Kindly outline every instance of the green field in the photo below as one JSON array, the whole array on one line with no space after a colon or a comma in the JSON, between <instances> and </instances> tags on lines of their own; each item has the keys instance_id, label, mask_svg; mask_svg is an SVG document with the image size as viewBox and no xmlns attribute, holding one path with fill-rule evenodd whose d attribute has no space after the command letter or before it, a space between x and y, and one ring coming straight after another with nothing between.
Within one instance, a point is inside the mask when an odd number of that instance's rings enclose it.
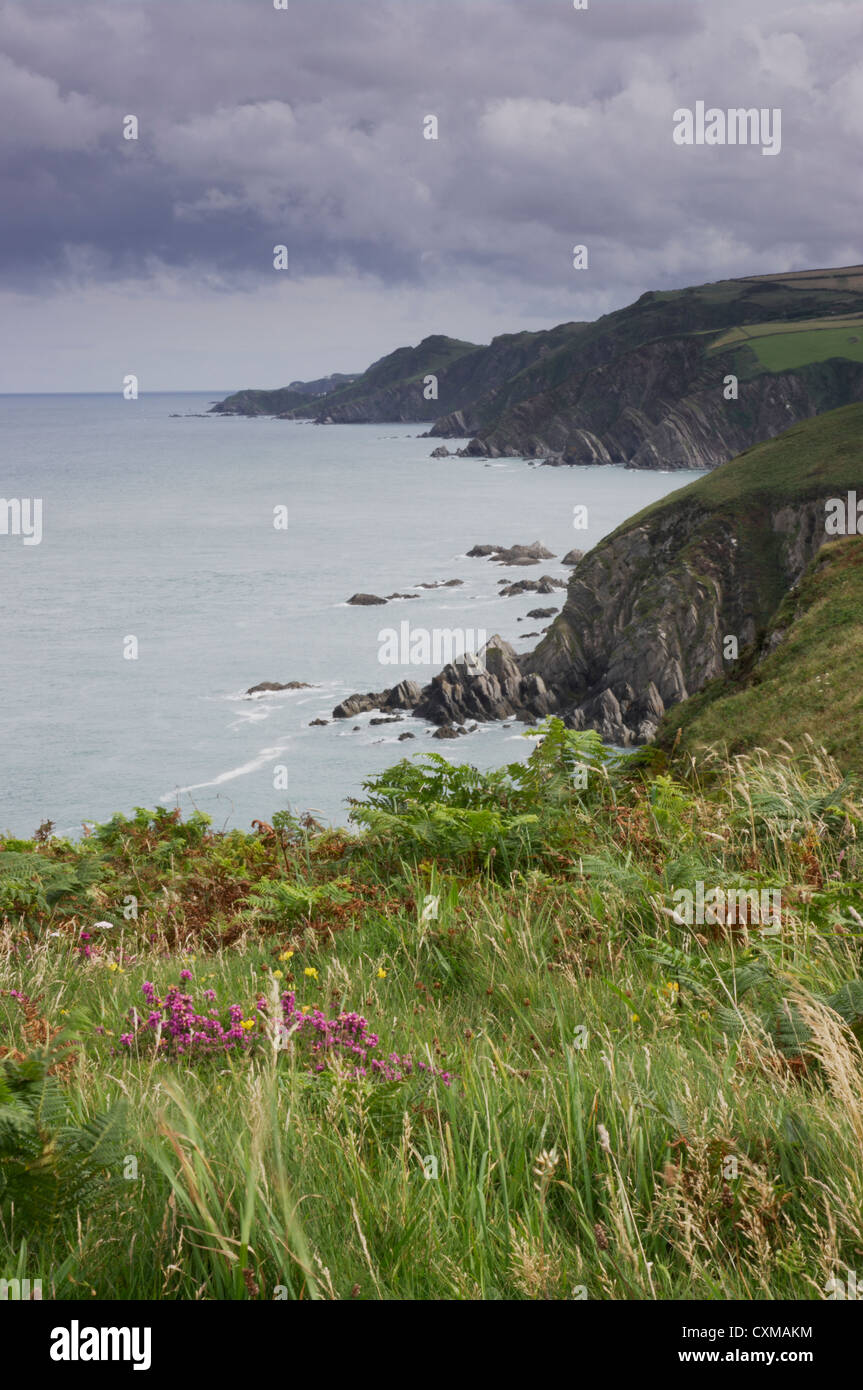
<instances>
[{"instance_id":1,"label":"green field","mask_svg":"<svg viewBox=\"0 0 863 1390\"><path fill-rule=\"evenodd\" d=\"M722 334L711 343L707 355L714 355L735 346L745 346L750 349L760 366L771 372L781 372L837 358L863 362L863 316L856 315L840 319L826 319L783 324L769 323L736 327Z\"/></svg>"}]
</instances>

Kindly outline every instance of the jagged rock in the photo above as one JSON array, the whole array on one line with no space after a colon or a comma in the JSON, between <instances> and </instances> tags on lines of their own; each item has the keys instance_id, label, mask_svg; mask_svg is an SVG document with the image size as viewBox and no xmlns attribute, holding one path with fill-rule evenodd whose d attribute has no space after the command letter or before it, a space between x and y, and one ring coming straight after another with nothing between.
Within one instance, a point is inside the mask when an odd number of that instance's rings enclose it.
<instances>
[{"instance_id":1,"label":"jagged rock","mask_svg":"<svg viewBox=\"0 0 863 1390\"><path fill-rule=\"evenodd\" d=\"M449 449L445 446L440 446L431 452L430 457L434 459L453 457Z\"/></svg>"},{"instance_id":2,"label":"jagged rock","mask_svg":"<svg viewBox=\"0 0 863 1390\"><path fill-rule=\"evenodd\" d=\"M415 587L427 590L432 590L447 587L458 587L463 585L464 581L457 578L446 581L438 581L431 583L421 583Z\"/></svg>"},{"instance_id":3,"label":"jagged rock","mask_svg":"<svg viewBox=\"0 0 863 1390\"><path fill-rule=\"evenodd\" d=\"M334 719L348 718L371 710L380 708L383 702L388 695L389 691L377 692L379 693L370 692L363 694L356 694L349 697L335 707L332 713Z\"/></svg>"},{"instance_id":4,"label":"jagged rock","mask_svg":"<svg viewBox=\"0 0 863 1390\"><path fill-rule=\"evenodd\" d=\"M310 721L309 727L326 726L330 723L328 720L319 718L312 721Z\"/></svg>"},{"instance_id":5,"label":"jagged rock","mask_svg":"<svg viewBox=\"0 0 863 1390\"><path fill-rule=\"evenodd\" d=\"M395 716L391 717L382 717L372 718L369 722L370 727L401 722L402 721L400 716Z\"/></svg>"},{"instance_id":6,"label":"jagged rock","mask_svg":"<svg viewBox=\"0 0 863 1390\"><path fill-rule=\"evenodd\" d=\"M269 682L263 682L246 690L246 696L250 697L261 693L288 690L308 689L315 688L307 683L296 681L292 681L287 683Z\"/></svg>"},{"instance_id":7,"label":"jagged rock","mask_svg":"<svg viewBox=\"0 0 863 1390\"><path fill-rule=\"evenodd\" d=\"M397 599L418 599L420 595L412 593L393 593L388 595L386 601Z\"/></svg>"},{"instance_id":8,"label":"jagged rock","mask_svg":"<svg viewBox=\"0 0 863 1390\"><path fill-rule=\"evenodd\" d=\"M415 735L410 732L404 732L398 736L398 741L402 741L411 740L415 739Z\"/></svg>"},{"instance_id":9,"label":"jagged rock","mask_svg":"<svg viewBox=\"0 0 863 1390\"><path fill-rule=\"evenodd\" d=\"M386 599L375 595L363 593L356 593L346 601L349 605L358 606L363 606L382 605L386 603Z\"/></svg>"},{"instance_id":10,"label":"jagged rock","mask_svg":"<svg viewBox=\"0 0 863 1390\"><path fill-rule=\"evenodd\" d=\"M422 695L422 689L416 681L404 680L387 692L383 708L409 710L416 706Z\"/></svg>"},{"instance_id":11,"label":"jagged rock","mask_svg":"<svg viewBox=\"0 0 863 1390\"><path fill-rule=\"evenodd\" d=\"M497 720L514 714L524 718L540 717L556 708L555 702L541 678L533 675L523 678L514 649L496 634L488 642L474 665L448 665L424 690L414 712L417 716L439 725L462 724L468 719Z\"/></svg>"},{"instance_id":12,"label":"jagged rock","mask_svg":"<svg viewBox=\"0 0 863 1390\"><path fill-rule=\"evenodd\" d=\"M454 739L458 737L458 731L450 725L443 725L435 730L432 736L435 739Z\"/></svg>"},{"instance_id":13,"label":"jagged rock","mask_svg":"<svg viewBox=\"0 0 863 1390\"><path fill-rule=\"evenodd\" d=\"M585 552L578 549L572 549L562 558L561 563L565 566L574 566L578 564L583 557Z\"/></svg>"},{"instance_id":14,"label":"jagged rock","mask_svg":"<svg viewBox=\"0 0 863 1390\"><path fill-rule=\"evenodd\" d=\"M543 619L552 617L559 611L555 608L552 607L548 608L541 608L530 610L525 617L532 619Z\"/></svg>"}]
</instances>

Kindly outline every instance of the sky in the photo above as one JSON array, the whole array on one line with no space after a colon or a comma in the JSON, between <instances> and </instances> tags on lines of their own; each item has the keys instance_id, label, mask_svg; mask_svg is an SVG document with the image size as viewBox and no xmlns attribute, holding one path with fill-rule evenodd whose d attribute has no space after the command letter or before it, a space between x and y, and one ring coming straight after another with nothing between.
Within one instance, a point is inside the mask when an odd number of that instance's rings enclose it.
<instances>
[{"instance_id":1,"label":"sky","mask_svg":"<svg viewBox=\"0 0 863 1390\"><path fill-rule=\"evenodd\" d=\"M138 375L141 390L228 391L360 370L392 349L438 332L481 343L498 334L598 317L645 292L733 276L863 262L859 163L863 126L863 0L589 0L585 11L564 0L289 0L285 10L268 0L0 0L0 392L120 390L128 372ZM773 158L754 145L681 146L673 140L674 112L702 101L709 107L781 109L781 150ZM588 269L573 269L573 246L588 247ZM277 245L288 247L288 270L273 268ZM128 116L137 117L138 139L124 139ZM429 115L437 117L437 140L423 137Z\"/></svg>"}]
</instances>

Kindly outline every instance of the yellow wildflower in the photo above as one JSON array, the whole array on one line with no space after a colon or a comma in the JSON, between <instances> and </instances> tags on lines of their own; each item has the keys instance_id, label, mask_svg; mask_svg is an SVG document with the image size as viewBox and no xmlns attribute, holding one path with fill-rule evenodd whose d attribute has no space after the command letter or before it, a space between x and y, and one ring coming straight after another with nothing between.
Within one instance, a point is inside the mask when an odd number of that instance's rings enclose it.
<instances>
[{"instance_id":1,"label":"yellow wildflower","mask_svg":"<svg viewBox=\"0 0 863 1390\"><path fill-rule=\"evenodd\" d=\"M377 978L382 979L386 978L387 974L386 970L380 967L377 972Z\"/></svg>"},{"instance_id":2,"label":"yellow wildflower","mask_svg":"<svg viewBox=\"0 0 863 1390\"><path fill-rule=\"evenodd\" d=\"M318 979L318 974L316 968L312 967L306 967L304 970L304 975L311 978Z\"/></svg>"},{"instance_id":3,"label":"yellow wildflower","mask_svg":"<svg viewBox=\"0 0 863 1390\"><path fill-rule=\"evenodd\" d=\"M278 961L284 962L288 961L292 958L294 954L294 950L285 950L279 954Z\"/></svg>"},{"instance_id":4,"label":"yellow wildflower","mask_svg":"<svg viewBox=\"0 0 863 1390\"><path fill-rule=\"evenodd\" d=\"M241 1022L241 1028L245 1030L251 1030L255 1025L255 1019L248 1019Z\"/></svg>"},{"instance_id":5,"label":"yellow wildflower","mask_svg":"<svg viewBox=\"0 0 863 1390\"><path fill-rule=\"evenodd\" d=\"M279 970L276 970L272 972L274 978L281 979L283 976L283 972Z\"/></svg>"}]
</instances>

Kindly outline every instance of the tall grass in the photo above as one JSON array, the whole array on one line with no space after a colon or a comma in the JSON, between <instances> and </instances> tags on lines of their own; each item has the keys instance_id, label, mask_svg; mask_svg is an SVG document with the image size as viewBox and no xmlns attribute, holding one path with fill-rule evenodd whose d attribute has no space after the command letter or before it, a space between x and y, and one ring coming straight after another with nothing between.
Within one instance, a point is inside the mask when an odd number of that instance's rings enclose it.
<instances>
[{"instance_id":1,"label":"tall grass","mask_svg":"<svg viewBox=\"0 0 863 1390\"><path fill-rule=\"evenodd\" d=\"M7 846L3 853L42 855L52 872L98 866L98 876L49 908L25 900L4 918L0 986L25 996L0 995L0 1029L10 1057L75 1042L57 1074L75 1124L125 1101L127 1130L99 1204L26 1229L0 1195L0 1277L42 1277L47 1296L162 1299L656 1299L813 1298L863 1259L863 1059L857 1042L861 931L860 802L823 755L738 758L704 785L686 764L653 771L597 765L587 789L573 789L568 758L586 748L556 728L526 773L423 778L408 764L369 787L358 838L290 824L252 836L219 836L141 814L83 845ZM162 991L185 969L225 1005L291 989L309 1010L362 1012L389 1050L453 1074L451 1086L418 1071L396 1083L357 1075L343 1058L316 1072L295 1043L172 1061L118 1043L145 979ZM668 909L672 889L700 877L710 883L766 882L784 891L781 934L682 928ZM121 922L115 907L138 884L139 917ZM116 926L92 932L90 956L80 950L79 932L105 916ZM449 813L485 809L493 799L497 826Z\"/></svg>"}]
</instances>

